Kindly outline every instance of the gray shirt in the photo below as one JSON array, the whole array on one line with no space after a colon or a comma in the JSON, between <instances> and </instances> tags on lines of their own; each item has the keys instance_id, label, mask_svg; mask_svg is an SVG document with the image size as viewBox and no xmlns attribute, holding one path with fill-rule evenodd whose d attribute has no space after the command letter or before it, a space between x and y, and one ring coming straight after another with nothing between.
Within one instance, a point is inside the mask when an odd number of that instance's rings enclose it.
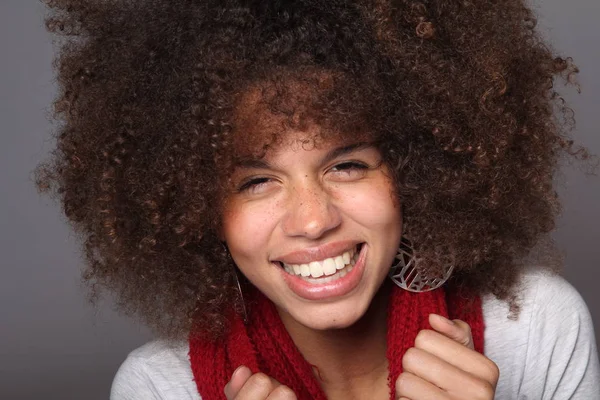
<instances>
[{"instance_id":1,"label":"gray shirt","mask_svg":"<svg viewBox=\"0 0 600 400\"><path fill-rule=\"evenodd\" d=\"M500 370L500 379L497 387L495 399L521 400L552 399L600 400L600 368L590 313L578 292L564 278L541 271L532 269L523 275L520 293L521 310L518 319L509 319L508 304L486 295L482 300L483 315L486 327L484 335L485 355L496 363ZM155 399L172 400L201 400L191 370L188 354L188 342L173 343L157 340L146 344L130 353L118 371L111 390L111 400Z\"/></svg>"}]
</instances>

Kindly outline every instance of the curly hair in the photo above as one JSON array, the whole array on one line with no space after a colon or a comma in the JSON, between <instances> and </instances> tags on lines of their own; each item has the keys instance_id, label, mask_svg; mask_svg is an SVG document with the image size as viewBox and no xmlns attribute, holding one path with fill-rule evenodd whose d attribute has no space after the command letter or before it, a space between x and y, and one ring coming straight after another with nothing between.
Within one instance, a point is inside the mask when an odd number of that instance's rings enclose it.
<instances>
[{"instance_id":1,"label":"curly hair","mask_svg":"<svg viewBox=\"0 0 600 400\"><path fill-rule=\"evenodd\" d=\"M55 66L60 90L54 105L58 122L57 146L49 160L37 167L37 187L58 195L66 215L83 239L87 266L83 276L93 290L107 288L116 292L122 310L139 315L160 335L179 338L196 328L217 338L227 329L229 310L240 308L235 270L219 239L221 207L235 159L246 151L263 152L291 128L301 129L311 122L321 127L324 139L336 136L346 141L365 136L376 143L392 173L403 209L404 232L417 246L425 261L419 267L435 274L450 258L457 268L451 284L512 301L525 257L553 228L559 206L552 179L561 154L572 152L567 121L573 116L553 87L555 77L572 84L577 70L570 59L557 56L535 30L535 18L523 1L303 0L282 2L257 0L48 0L47 28L62 38Z\"/></svg>"}]
</instances>

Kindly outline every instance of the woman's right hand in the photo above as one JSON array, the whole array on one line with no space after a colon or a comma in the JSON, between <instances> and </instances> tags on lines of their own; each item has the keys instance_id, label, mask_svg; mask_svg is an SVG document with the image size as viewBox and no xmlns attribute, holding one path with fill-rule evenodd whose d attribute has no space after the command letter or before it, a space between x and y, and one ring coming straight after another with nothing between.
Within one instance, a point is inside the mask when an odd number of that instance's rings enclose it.
<instances>
[{"instance_id":1,"label":"woman's right hand","mask_svg":"<svg viewBox=\"0 0 600 400\"><path fill-rule=\"evenodd\" d=\"M279 383L274 379L262 373L252 374L251 370L245 366L239 366L232 375L231 379L224 388L224 392L228 400L296 400L297 398L293 391L288 387Z\"/></svg>"}]
</instances>

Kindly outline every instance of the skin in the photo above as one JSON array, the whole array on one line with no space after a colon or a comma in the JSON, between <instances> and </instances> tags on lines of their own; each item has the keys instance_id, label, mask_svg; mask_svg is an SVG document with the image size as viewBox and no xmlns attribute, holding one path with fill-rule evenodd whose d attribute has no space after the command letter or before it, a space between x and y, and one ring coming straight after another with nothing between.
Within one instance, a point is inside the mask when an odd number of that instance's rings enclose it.
<instances>
[{"instance_id":1,"label":"skin","mask_svg":"<svg viewBox=\"0 0 600 400\"><path fill-rule=\"evenodd\" d=\"M225 206L222 235L237 266L246 277L274 303L288 332L307 361L319 367L318 380L329 399L387 398L387 361L385 355L386 318L385 313L389 286L384 281L400 241L402 222L400 210L387 169L376 149L366 144L328 143L309 149L297 145L318 132L291 132L285 137L290 139L258 160L241 164L232 175L232 189ZM396 383L396 397L410 399L492 399L498 376L494 363L473 350L471 335L467 325L462 320L451 324L431 315L430 320L433 329L420 332L414 345L403 357L403 371ZM318 300L306 300L290 289L283 278L284 273L276 261L290 252L317 247L340 241L360 243L367 247L365 271L357 287L345 295ZM290 389L262 373L252 374L246 366L239 366L224 389L229 400L290 399L296 398Z\"/></svg>"},{"instance_id":2,"label":"skin","mask_svg":"<svg viewBox=\"0 0 600 400\"><path fill-rule=\"evenodd\" d=\"M276 305L288 330L297 331L306 328L322 331L349 328L364 315L387 274L401 237L401 218L400 207L394 197L387 167L382 164L379 152L372 146L355 147L353 151L330 158L333 150L348 149L356 144L332 144L306 150L298 144L315 135L316 131L306 132L290 132L286 137L290 140L260 159L237 168L232 177L232 192L227 200L223 216L223 236L233 259L242 273ZM364 243L368 250L364 275L358 286L348 295L322 301L311 301L296 295L284 281L281 267L276 262L292 252L313 249L339 242Z\"/></svg>"}]
</instances>

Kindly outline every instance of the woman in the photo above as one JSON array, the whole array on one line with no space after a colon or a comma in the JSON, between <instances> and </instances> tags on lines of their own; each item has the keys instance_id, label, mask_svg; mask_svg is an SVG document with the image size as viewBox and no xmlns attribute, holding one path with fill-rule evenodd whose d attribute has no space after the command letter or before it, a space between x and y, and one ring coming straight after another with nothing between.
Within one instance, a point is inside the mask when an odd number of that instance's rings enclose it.
<instances>
[{"instance_id":1,"label":"woman","mask_svg":"<svg viewBox=\"0 0 600 400\"><path fill-rule=\"evenodd\" d=\"M55 104L61 124L53 160L40 167L39 186L59 193L66 214L84 238L90 285L115 290L126 310L140 314L163 338L132 352L115 376L112 399L451 399L591 399L600 394L600 369L589 312L577 292L549 269L556 264L548 237L559 208L551 180L560 155L575 152L564 128L552 115L557 105L567 117L570 111L551 87L556 75L571 82L576 70L569 60L555 56L537 35L533 16L523 2L307 1L292 2L155 0L107 2L52 0L49 27L67 38L57 62L61 92Z\"/></svg>"}]
</instances>

